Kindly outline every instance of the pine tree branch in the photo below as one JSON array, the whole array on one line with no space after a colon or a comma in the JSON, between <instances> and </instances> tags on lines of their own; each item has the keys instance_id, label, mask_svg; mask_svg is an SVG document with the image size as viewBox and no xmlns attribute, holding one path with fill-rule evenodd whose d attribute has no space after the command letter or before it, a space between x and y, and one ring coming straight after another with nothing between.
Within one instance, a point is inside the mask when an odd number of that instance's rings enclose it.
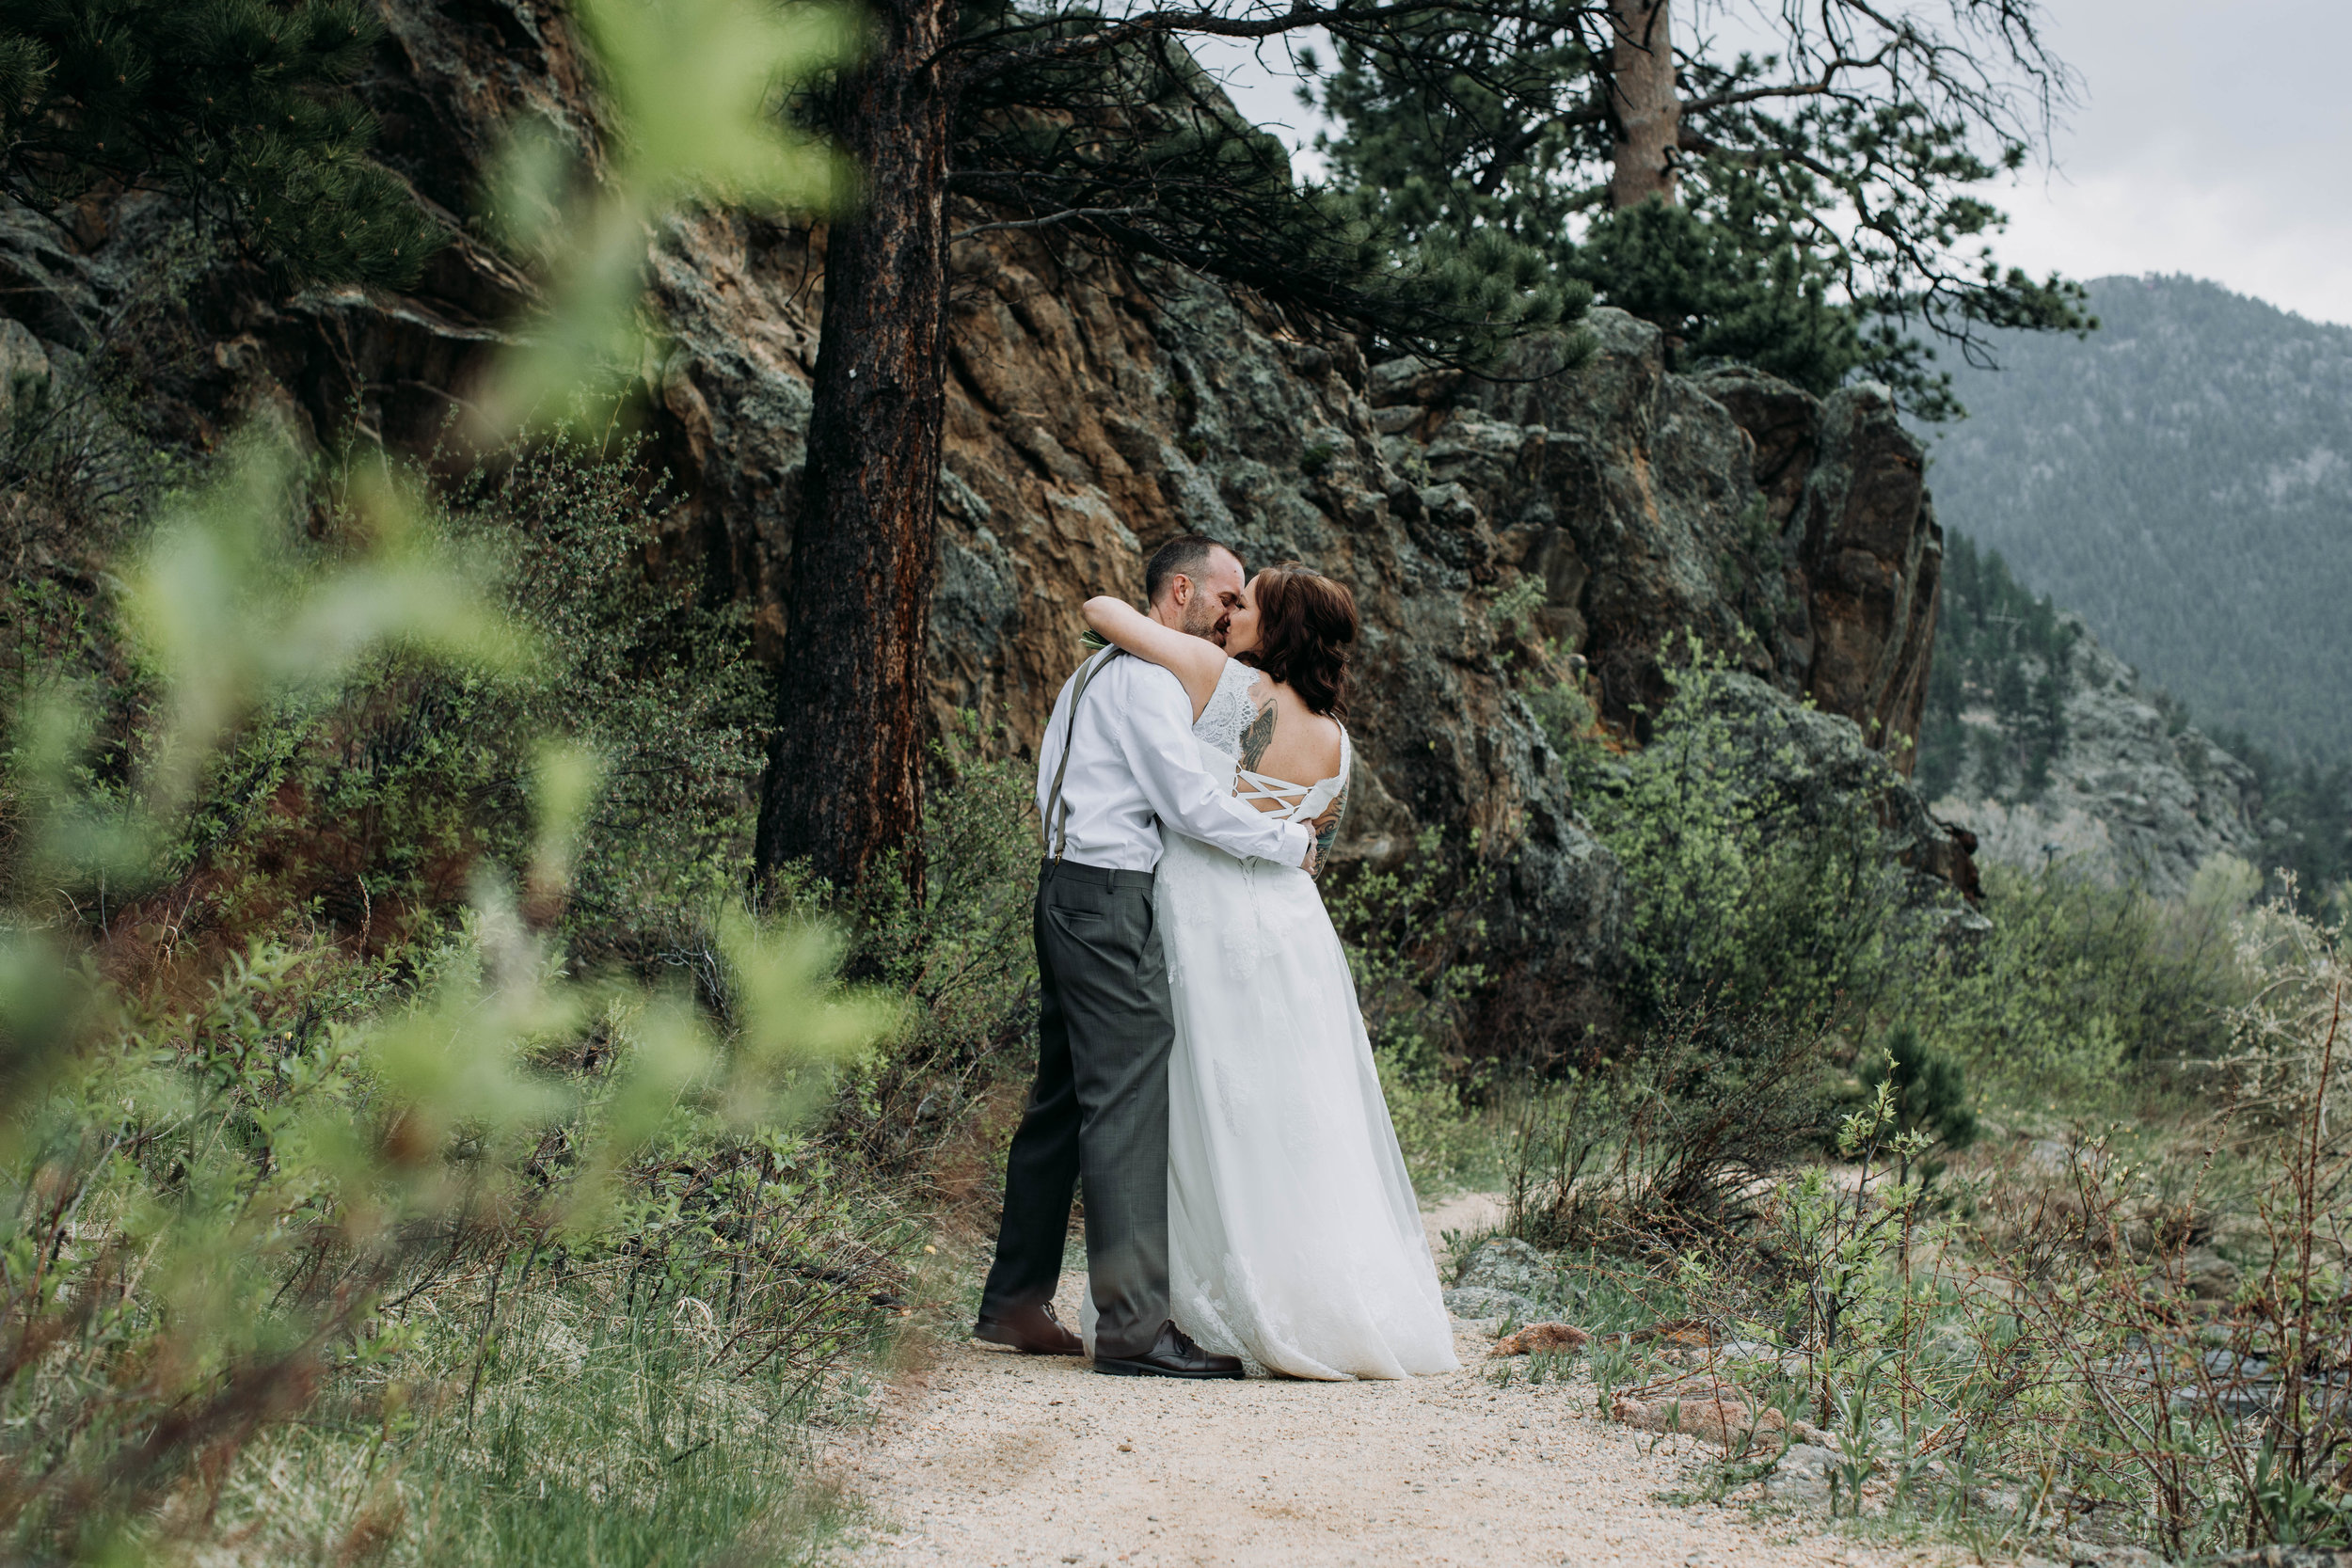
<instances>
[{"instance_id":1,"label":"pine tree branch","mask_svg":"<svg viewBox=\"0 0 2352 1568\"><path fill-rule=\"evenodd\" d=\"M1153 209L1144 206L1071 208L1030 219L996 221L979 225L952 234L947 242L952 245L990 232L1039 229L1076 220L1133 215L1148 213Z\"/></svg>"},{"instance_id":2,"label":"pine tree branch","mask_svg":"<svg viewBox=\"0 0 2352 1568\"><path fill-rule=\"evenodd\" d=\"M1295 0L1286 9L1237 15L1216 6L1152 10L1074 37L980 55L957 72L961 82L973 83L1041 63L1072 60L1117 49L1137 40L1187 35L1242 40L1263 40L1319 26L1339 39L1373 40L1424 18L1469 13L1490 20L1558 27L1569 19L1604 13L1605 6L1577 6L1566 10L1534 0L1489 0L1465 7L1459 0L1398 0L1387 6L1369 6L1343 0L1331 5ZM982 37L961 39L942 54L1068 25L1068 16L1056 13L1003 27Z\"/></svg>"},{"instance_id":3,"label":"pine tree branch","mask_svg":"<svg viewBox=\"0 0 2352 1568\"><path fill-rule=\"evenodd\" d=\"M1684 101L1680 112L1690 115L1757 102L1836 95L1838 85L1836 78L1843 71L1880 69L1896 51L1892 42L1867 57L1840 55L1825 63L1820 76L1810 80L1734 90Z\"/></svg>"},{"instance_id":4,"label":"pine tree branch","mask_svg":"<svg viewBox=\"0 0 2352 1568\"><path fill-rule=\"evenodd\" d=\"M1723 162L1755 169L1773 164L1793 164L1841 188L1849 182L1849 177L1825 162L1799 149L1787 147L1733 147L1711 138L1685 123L1678 131L1677 150L1696 153Z\"/></svg>"}]
</instances>

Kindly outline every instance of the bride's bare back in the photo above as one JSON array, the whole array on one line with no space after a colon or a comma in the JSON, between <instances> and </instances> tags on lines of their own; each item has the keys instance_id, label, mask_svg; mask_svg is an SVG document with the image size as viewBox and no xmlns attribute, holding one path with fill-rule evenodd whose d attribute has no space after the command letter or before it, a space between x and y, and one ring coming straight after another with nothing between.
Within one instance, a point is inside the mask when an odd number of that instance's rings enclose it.
<instances>
[{"instance_id":1,"label":"bride's bare back","mask_svg":"<svg viewBox=\"0 0 2352 1568\"><path fill-rule=\"evenodd\" d=\"M1249 691L1259 714L1242 736L1240 760L1242 768L1302 786L1311 786L1339 773L1342 758L1341 727L1333 719L1312 713L1288 685L1259 674ZM1263 812L1287 809L1280 800L1260 795L1250 800Z\"/></svg>"}]
</instances>

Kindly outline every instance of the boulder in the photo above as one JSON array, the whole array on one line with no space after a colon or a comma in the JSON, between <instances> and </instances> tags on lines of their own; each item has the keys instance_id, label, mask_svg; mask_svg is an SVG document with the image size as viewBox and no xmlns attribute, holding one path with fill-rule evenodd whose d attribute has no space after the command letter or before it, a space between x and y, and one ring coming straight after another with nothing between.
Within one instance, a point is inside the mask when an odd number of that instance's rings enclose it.
<instances>
[{"instance_id":1,"label":"boulder","mask_svg":"<svg viewBox=\"0 0 2352 1568\"><path fill-rule=\"evenodd\" d=\"M1542 1313L1544 1302L1574 1297L1574 1291L1564 1291L1558 1267L1551 1259L1520 1239L1491 1236L1475 1246L1463 1260L1454 1287L1443 1292L1448 1310L1456 1317L1473 1321L1509 1320L1529 1323Z\"/></svg>"},{"instance_id":2,"label":"boulder","mask_svg":"<svg viewBox=\"0 0 2352 1568\"><path fill-rule=\"evenodd\" d=\"M1824 1449L1836 1439L1820 1429L1774 1408L1763 1407L1757 1397L1732 1384L1710 1377L1692 1377L1616 1397L1610 1404L1610 1418L1644 1431L1697 1436L1728 1448L1743 1442L1776 1447L1802 1441Z\"/></svg>"},{"instance_id":3,"label":"boulder","mask_svg":"<svg viewBox=\"0 0 2352 1568\"><path fill-rule=\"evenodd\" d=\"M1459 1287L1502 1290L1531 1297L1558 1291L1560 1269L1551 1259L1524 1241L1510 1237L1492 1237L1479 1243L1466 1258L1456 1282Z\"/></svg>"},{"instance_id":4,"label":"boulder","mask_svg":"<svg viewBox=\"0 0 2352 1568\"><path fill-rule=\"evenodd\" d=\"M1763 1479L1763 1500L1779 1506L1807 1511L1827 1506L1831 1498L1830 1474L1840 1464L1840 1456L1829 1448L1804 1442L1790 1444L1778 1457L1772 1473Z\"/></svg>"},{"instance_id":5,"label":"boulder","mask_svg":"<svg viewBox=\"0 0 2352 1568\"><path fill-rule=\"evenodd\" d=\"M1530 1324L1499 1340L1489 1355L1495 1357L1505 1357L1581 1351L1592 1343L1592 1333L1575 1325L1555 1322L1545 1322Z\"/></svg>"},{"instance_id":6,"label":"boulder","mask_svg":"<svg viewBox=\"0 0 2352 1568\"><path fill-rule=\"evenodd\" d=\"M1803 689L1820 709L1852 721L1872 747L1891 748L1898 770L1910 773L1923 707L1941 576L1942 544L1924 484L1925 455L1919 442L1901 424L1886 388L1869 384L1837 390L1820 404L1812 467L1787 537L1805 588L1805 623L1813 636Z\"/></svg>"},{"instance_id":7,"label":"boulder","mask_svg":"<svg viewBox=\"0 0 2352 1568\"><path fill-rule=\"evenodd\" d=\"M1531 1298L1509 1291L1482 1287L1454 1288L1442 1292L1443 1303L1451 1316L1473 1323L1506 1321L1524 1322L1540 1310Z\"/></svg>"},{"instance_id":8,"label":"boulder","mask_svg":"<svg viewBox=\"0 0 2352 1568\"><path fill-rule=\"evenodd\" d=\"M2184 1285L2191 1296L2204 1301L2226 1302L2235 1295L2240 1280L2239 1271L2233 1263L2209 1247L2194 1247L2184 1252L2178 1265Z\"/></svg>"},{"instance_id":9,"label":"boulder","mask_svg":"<svg viewBox=\"0 0 2352 1568\"><path fill-rule=\"evenodd\" d=\"M19 321L0 317L0 423L11 423L20 409L43 393L52 373L49 356L39 339Z\"/></svg>"}]
</instances>

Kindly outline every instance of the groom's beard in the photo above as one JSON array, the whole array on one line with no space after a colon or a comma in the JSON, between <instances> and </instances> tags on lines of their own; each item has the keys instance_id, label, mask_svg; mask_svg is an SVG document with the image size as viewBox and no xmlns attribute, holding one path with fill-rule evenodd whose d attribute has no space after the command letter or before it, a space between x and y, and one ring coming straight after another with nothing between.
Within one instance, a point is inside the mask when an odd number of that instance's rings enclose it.
<instances>
[{"instance_id":1,"label":"groom's beard","mask_svg":"<svg viewBox=\"0 0 2352 1568\"><path fill-rule=\"evenodd\" d=\"M1182 628L1185 633L1210 641L1220 648L1225 646L1230 626L1231 613L1224 606L1213 602L1205 606L1196 602L1187 606Z\"/></svg>"}]
</instances>

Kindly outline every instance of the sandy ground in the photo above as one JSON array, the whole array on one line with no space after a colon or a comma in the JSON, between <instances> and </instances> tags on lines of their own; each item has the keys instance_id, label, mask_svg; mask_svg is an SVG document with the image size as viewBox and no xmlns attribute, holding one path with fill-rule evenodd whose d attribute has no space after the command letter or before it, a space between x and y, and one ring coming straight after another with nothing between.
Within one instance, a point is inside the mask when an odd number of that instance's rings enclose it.
<instances>
[{"instance_id":1,"label":"sandy ground","mask_svg":"<svg viewBox=\"0 0 2352 1568\"><path fill-rule=\"evenodd\" d=\"M1402 1382L1329 1385L1286 1381L1203 1384L1097 1376L1083 1361L1022 1356L968 1342L949 1348L930 1369L894 1391L872 1432L837 1460L843 1483L870 1509L872 1523L847 1544L846 1559L859 1563L1319 1565L1324 1564L1890 1564L1922 1559L1820 1537L1800 1521L1752 1522L1744 1510L1661 1504L1654 1495L1685 1483L1692 1439L1667 1444L1596 1418L1589 1384L1495 1389L1485 1381L1487 1340L1476 1329L1456 1325L1462 1372ZM1475 1227L1490 1199L1450 1202L1430 1215L1430 1230ZM1064 1278L1060 1314L1074 1323L1080 1275Z\"/></svg>"}]
</instances>

